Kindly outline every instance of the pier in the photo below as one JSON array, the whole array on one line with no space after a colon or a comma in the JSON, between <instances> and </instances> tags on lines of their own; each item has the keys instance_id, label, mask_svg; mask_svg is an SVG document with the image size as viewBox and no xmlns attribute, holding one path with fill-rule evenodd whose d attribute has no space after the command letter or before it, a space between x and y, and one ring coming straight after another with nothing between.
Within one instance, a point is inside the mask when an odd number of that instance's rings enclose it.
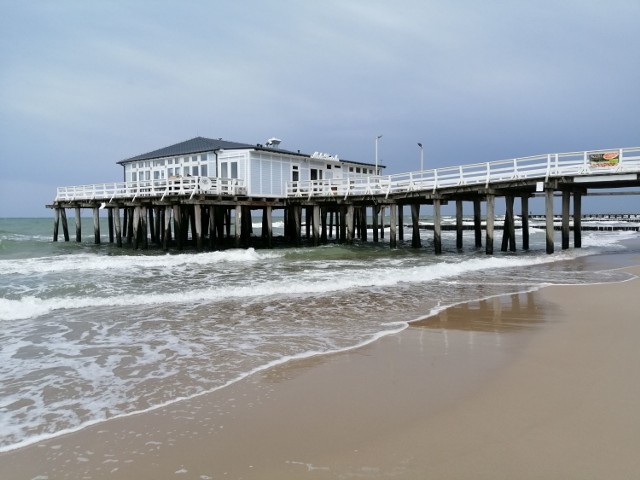
<instances>
[{"instance_id":1,"label":"pier","mask_svg":"<svg viewBox=\"0 0 640 480\"><path fill-rule=\"evenodd\" d=\"M392 249L404 238L405 209L410 212L411 246L420 248L420 213L423 206L431 206L434 250L442 253L442 230L456 230L456 248L462 248L464 230L473 230L476 248L484 247L487 254L494 253L495 231L502 230L501 251L516 251L516 227L522 230L521 248L528 251L530 221L542 220L547 233L546 252L553 253L555 249L553 231L561 230L561 249L570 248L573 231L573 247L581 248L582 220L607 217L585 216L582 211L582 199L589 194L620 194L619 189L640 186L640 147L542 155L390 175L346 176L339 178L292 179L284 182L284 194L276 196L253 195L243 178L196 176L159 178L58 188L55 200L49 207L55 211L53 241L58 241L60 225L65 241L70 241L67 210L75 212L76 241L81 241L81 211L88 208L92 212L95 243L101 243L100 210L107 210L109 243L130 244L135 248L148 248L151 243L163 249L183 249L189 242L198 250L250 246L253 241L267 247L273 246L273 214L278 211L284 219L284 237L291 245L300 245L305 236L314 246L333 240L348 244L357 240L379 242L388 227L388 243ZM455 205L456 225L443 227L441 208L449 203ZM529 215L529 199L542 195L545 203L545 215ZM252 217L257 214L262 221L261 238L252 237ZM629 221L640 220L638 214L630 213L607 219ZM472 211L473 225L464 224L464 205ZM554 212L554 196L561 196L561 212ZM504 199L505 212L496 212L497 198ZM505 215L501 225L496 225L496 215Z\"/></svg>"}]
</instances>

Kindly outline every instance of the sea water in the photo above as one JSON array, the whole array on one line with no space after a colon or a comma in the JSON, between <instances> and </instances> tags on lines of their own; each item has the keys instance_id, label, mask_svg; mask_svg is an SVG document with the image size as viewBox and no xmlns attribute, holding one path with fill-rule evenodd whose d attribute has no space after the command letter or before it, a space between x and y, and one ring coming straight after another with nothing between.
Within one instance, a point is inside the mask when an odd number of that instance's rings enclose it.
<instances>
[{"instance_id":1,"label":"sea water","mask_svg":"<svg viewBox=\"0 0 640 480\"><path fill-rule=\"evenodd\" d=\"M257 371L297 358L351 349L406 328L408 323L450 305L509 292L532 290L551 283L587 283L622 280L626 274L620 271L592 272L576 258L610 252L626 252L622 240L639 235L634 232L584 232L583 247L547 255L544 251L545 231L532 229L530 252L486 254L473 246L473 232L466 232L464 249L455 250L455 233L443 233L444 254L435 256L429 230L422 231L423 248L413 249L405 243L392 250L386 243L274 249L270 250L238 249L200 253L188 252L137 251L108 244L93 245L93 231L80 242L52 242L51 219L0 219L0 451L6 451L115 417L151 409L227 386Z\"/></svg>"}]
</instances>

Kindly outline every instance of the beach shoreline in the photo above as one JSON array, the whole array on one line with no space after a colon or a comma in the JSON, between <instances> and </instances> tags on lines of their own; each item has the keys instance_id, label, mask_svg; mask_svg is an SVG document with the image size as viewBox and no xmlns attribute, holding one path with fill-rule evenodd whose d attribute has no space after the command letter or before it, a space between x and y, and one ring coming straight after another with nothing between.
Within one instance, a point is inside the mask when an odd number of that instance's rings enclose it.
<instances>
[{"instance_id":1,"label":"beach shoreline","mask_svg":"<svg viewBox=\"0 0 640 480\"><path fill-rule=\"evenodd\" d=\"M634 298L640 279L621 283L552 287L457 305L411 325L403 331L354 350L293 361L257 373L224 389L142 414L112 420L0 455L0 475L3 479L26 478L356 478L510 478L631 478L640 468L633 452L640 441L640 418L634 407L640 399L640 387L624 369L639 364L633 340L640 329L633 319L640 303ZM594 261L616 269L631 259L610 254ZM640 267L629 267L628 271L640 275Z\"/></svg>"}]
</instances>

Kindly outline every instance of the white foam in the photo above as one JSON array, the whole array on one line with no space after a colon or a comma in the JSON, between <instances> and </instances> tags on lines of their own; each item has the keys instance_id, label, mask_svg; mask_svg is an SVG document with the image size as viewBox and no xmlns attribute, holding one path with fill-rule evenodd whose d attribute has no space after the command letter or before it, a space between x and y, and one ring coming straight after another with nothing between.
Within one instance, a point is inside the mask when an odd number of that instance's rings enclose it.
<instances>
[{"instance_id":1,"label":"white foam","mask_svg":"<svg viewBox=\"0 0 640 480\"><path fill-rule=\"evenodd\" d=\"M20 274L25 275L57 273L62 273L76 271L118 271L122 273L153 268L173 268L181 266L198 265L209 265L224 262L237 263L262 261L280 257L283 253L272 251L262 251L258 252L252 248L201 253L152 255L127 255L109 256L89 254L76 254L12 260L0 260L0 275Z\"/></svg>"},{"instance_id":2,"label":"white foam","mask_svg":"<svg viewBox=\"0 0 640 480\"><path fill-rule=\"evenodd\" d=\"M115 296L75 296L48 298L42 298L32 295L25 296L19 299L0 299L0 320L16 320L37 317L56 310L122 306L136 306L168 304L198 304L215 302L235 298L246 298L275 295L319 294L372 286L385 287L407 282L422 282L446 278L486 269L497 269L546 263L563 258L559 255L554 257L544 256L520 257L494 257L474 258L461 261L445 261L433 264L406 268L388 267L342 269L338 272L331 269L311 269L292 278L283 277L279 280L264 281L259 278L249 282L245 285L221 285L205 286L199 289L189 288L168 293L122 294ZM255 252L242 253L238 250L239 258L250 258L255 256Z\"/></svg>"}]
</instances>

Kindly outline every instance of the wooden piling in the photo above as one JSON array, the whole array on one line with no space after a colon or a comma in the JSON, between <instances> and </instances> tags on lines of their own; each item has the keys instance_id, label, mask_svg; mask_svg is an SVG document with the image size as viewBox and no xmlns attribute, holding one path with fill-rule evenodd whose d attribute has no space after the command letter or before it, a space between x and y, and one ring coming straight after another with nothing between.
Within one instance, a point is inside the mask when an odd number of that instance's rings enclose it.
<instances>
[{"instance_id":1,"label":"wooden piling","mask_svg":"<svg viewBox=\"0 0 640 480\"><path fill-rule=\"evenodd\" d=\"M530 231L529 230L529 198L527 194L523 194L521 198L521 216L522 238L522 250L529 250Z\"/></svg>"},{"instance_id":2,"label":"wooden piling","mask_svg":"<svg viewBox=\"0 0 640 480\"><path fill-rule=\"evenodd\" d=\"M438 198L434 199L433 208L434 232L434 248L436 254L441 254L442 252L441 224L441 200Z\"/></svg>"},{"instance_id":3,"label":"wooden piling","mask_svg":"<svg viewBox=\"0 0 640 480\"><path fill-rule=\"evenodd\" d=\"M314 246L319 245L320 241L320 206L317 204L313 206L313 242Z\"/></svg>"},{"instance_id":4,"label":"wooden piling","mask_svg":"<svg viewBox=\"0 0 640 480\"><path fill-rule=\"evenodd\" d=\"M397 245L397 227L398 205L396 204L391 204L389 208L390 210L390 231L389 240L390 248L396 249Z\"/></svg>"},{"instance_id":5,"label":"wooden piling","mask_svg":"<svg viewBox=\"0 0 640 480\"><path fill-rule=\"evenodd\" d=\"M81 211L80 207L75 206L75 216L76 238L76 242L80 243L82 241L81 228Z\"/></svg>"},{"instance_id":6,"label":"wooden piling","mask_svg":"<svg viewBox=\"0 0 640 480\"><path fill-rule=\"evenodd\" d=\"M474 232L475 248L482 248L482 232L481 209L481 198L474 198L473 202L474 208Z\"/></svg>"},{"instance_id":7,"label":"wooden piling","mask_svg":"<svg viewBox=\"0 0 640 480\"><path fill-rule=\"evenodd\" d=\"M112 207L107 209L108 217L108 227L109 243L113 244L114 242L114 226L113 211Z\"/></svg>"},{"instance_id":8,"label":"wooden piling","mask_svg":"<svg viewBox=\"0 0 640 480\"><path fill-rule=\"evenodd\" d=\"M239 204L235 208L235 218L234 243L236 248L239 248L241 246L242 224L242 208Z\"/></svg>"},{"instance_id":9,"label":"wooden piling","mask_svg":"<svg viewBox=\"0 0 640 480\"><path fill-rule=\"evenodd\" d=\"M193 221L195 228L195 232L191 235L195 235L195 242L196 248L199 252L203 249L202 222L202 208L200 204L193 205L194 209L193 215L195 220Z\"/></svg>"},{"instance_id":10,"label":"wooden piling","mask_svg":"<svg viewBox=\"0 0 640 480\"><path fill-rule=\"evenodd\" d=\"M114 223L116 243L117 247L122 248L122 232L120 214L120 209L117 205L114 209Z\"/></svg>"},{"instance_id":11,"label":"wooden piling","mask_svg":"<svg viewBox=\"0 0 640 480\"><path fill-rule=\"evenodd\" d=\"M573 216L574 230L574 248L581 248L581 231L582 227L581 224L581 204L582 194L579 192L574 192L573 196L574 204L574 212Z\"/></svg>"},{"instance_id":12,"label":"wooden piling","mask_svg":"<svg viewBox=\"0 0 640 480\"><path fill-rule=\"evenodd\" d=\"M162 248L165 252L168 250L171 240L171 230L172 210L173 210L171 206L164 206L164 230L162 242Z\"/></svg>"},{"instance_id":13,"label":"wooden piling","mask_svg":"<svg viewBox=\"0 0 640 480\"><path fill-rule=\"evenodd\" d=\"M462 200L458 199L456 201L456 248L459 250L463 248L463 204Z\"/></svg>"},{"instance_id":14,"label":"wooden piling","mask_svg":"<svg viewBox=\"0 0 640 480\"><path fill-rule=\"evenodd\" d=\"M554 226L553 205L553 201L554 189L549 187L545 188L545 204L546 226L546 253L551 255L554 251Z\"/></svg>"},{"instance_id":15,"label":"wooden piling","mask_svg":"<svg viewBox=\"0 0 640 480\"><path fill-rule=\"evenodd\" d=\"M99 211L99 207L95 206L97 207L93 207L93 213L94 235L94 243L96 244L100 244L100 232Z\"/></svg>"},{"instance_id":16,"label":"wooden piling","mask_svg":"<svg viewBox=\"0 0 640 480\"><path fill-rule=\"evenodd\" d=\"M400 241L404 241L404 206L403 204L399 204L397 205L398 211L397 217L398 219L398 238Z\"/></svg>"},{"instance_id":17,"label":"wooden piling","mask_svg":"<svg viewBox=\"0 0 640 480\"><path fill-rule=\"evenodd\" d=\"M65 242L69 242L69 234L67 218L66 214L66 210L67 209L64 208L60 209L60 213L62 222L63 232Z\"/></svg>"},{"instance_id":18,"label":"wooden piling","mask_svg":"<svg viewBox=\"0 0 640 480\"><path fill-rule=\"evenodd\" d=\"M56 242L58 241L59 224L60 218L60 208L55 208L54 211L54 224L53 237L53 241Z\"/></svg>"},{"instance_id":19,"label":"wooden piling","mask_svg":"<svg viewBox=\"0 0 640 480\"><path fill-rule=\"evenodd\" d=\"M570 242L570 203L571 195L570 191L564 190L562 192L562 209L561 232L561 245L563 250L568 249Z\"/></svg>"},{"instance_id":20,"label":"wooden piling","mask_svg":"<svg viewBox=\"0 0 640 480\"><path fill-rule=\"evenodd\" d=\"M133 247L136 251L139 247L140 239L140 231L139 233L140 225L140 206L134 207L132 218L133 218L132 228L133 242Z\"/></svg>"},{"instance_id":21,"label":"wooden piling","mask_svg":"<svg viewBox=\"0 0 640 480\"><path fill-rule=\"evenodd\" d=\"M378 233L379 224L378 220L379 218L380 206L376 204L372 205L372 215L373 241L374 243L378 243L379 239L379 231Z\"/></svg>"},{"instance_id":22,"label":"wooden piling","mask_svg":"<svg viewBox=\"0 0 640 480\"><path fill-rule=\"evenodd\" d=\"M355 218L354 220L355 212L355 208L353 204L348 204L346 210L346 243L349 244L353 244L355 232L354 230L355 224Z\"/></svg>"},{"instance_id":23,"label":"wooden piling","mask_svg":"<svg viewBox=\"0 0 640 480\"><path fill-rule=\"evenodd\" d=\"M486 212L485 251L487 255L492 255L494 246L494 232L495 210L495 194L487 194L486 199Z\"/></svg>"},{"instance_id":24,"label":"wooden piling","mask_svg":"<svg viewBox=\"0 0 640 480\"><path fill-rule=\"evenodd\" d=\"M183 235L182 218L180 205L173 205L172 209L173 211L173 226L174 236L176 244L176 248L179 250L183 250Z\"/></svg>"},{"instance_id":25,"label":"wooden piling","mask_svg":"<svg viewBox=\"0 0 640 480\"><path fill-rule=\"evenodd\" d=\"M419 220L420 204L418 203L411 204L412 228L412 248L420 248L421 246L420 234L419 225Z\"/></svg>"}]
</instances>

